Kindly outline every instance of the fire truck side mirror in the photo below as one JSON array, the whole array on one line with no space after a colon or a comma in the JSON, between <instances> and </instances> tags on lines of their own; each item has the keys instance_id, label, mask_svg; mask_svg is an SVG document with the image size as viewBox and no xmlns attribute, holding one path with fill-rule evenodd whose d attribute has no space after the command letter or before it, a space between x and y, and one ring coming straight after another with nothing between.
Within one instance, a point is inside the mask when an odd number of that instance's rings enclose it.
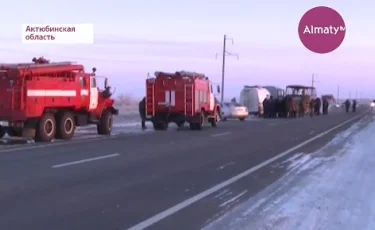
<instances>
[{"instance_id":1,"label":"fire truck side mirror","mask_svg":"<svg viewBox=\"0 0 375 230\"><path fill-rule=\"evenodd\" d=\"M97 69L94 67L93 69L92 67L92 72L95 73Z\"/></svg>"},{"instance_id":2,"label":"fire truck side mirror","mask_svg":"<svg viewBox=\"0 0 375 230\"><path fill-rule=\"evenodd\" d=\"M105 78L104 85L105 90L108 86L108 78Z\"/></svg>"},{"instance_id":3,"label":"fire truck side mirror","mask_svg":"<svg viewBox=\"0 0 375 230\"><path fill-rule=\"evenodd\" d=\"M217 93L220 93L220 87L221 86L217 85Z\"/></svg>"}]
</instances>

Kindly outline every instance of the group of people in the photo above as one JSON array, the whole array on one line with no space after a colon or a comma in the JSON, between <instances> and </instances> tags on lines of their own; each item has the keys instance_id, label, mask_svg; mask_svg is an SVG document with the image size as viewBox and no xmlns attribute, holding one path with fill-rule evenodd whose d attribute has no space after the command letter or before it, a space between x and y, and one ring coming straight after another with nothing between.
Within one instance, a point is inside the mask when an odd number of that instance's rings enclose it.
<instances>
[{"instance_id":1,"label":"group of people","mask_svg":"<svg viewBox=\"0 0 375 230\"><path fill-rule=\"evenodd\" d=\"M322 113L323 115L327 115L328 114L328 110L329 104L328 100L324 98L323 100L319 98L314 99L316 100L310 100L309 104L310 114L311 116L316 115L320 115L321 113L321 107L322 109Z\"/></svg>"},{"instance_id":2,"label":"group of people","mask_svg":"<svg viewBox=\"0 0 375 230\"><path fill-rule=\"evenodd\" d=\"M263 102L263 118L299 117L303 117L306 113L309 108L311 117L312 116L321 114L321 107L323 115L328 115L328 110L329 102L324 98L322 99L318 98L310 100L302 96L299 100L291 96L288 95L284 97L274 98L271 96L267 96Z\"/></svg>"},{"instance_id":3,"label":"group of people","mask_svg":"<svg viewBox=\"0 0 375 230\"><path fill-rule=\"evenodd\" d=\"M352 105L352 112L356 112L357 102L355 99L352 101L354 103L351 103L349 99L347 99L344 104L345 104L345 109L347 113L350 111L350 106Z\"/></svg>"}]
</instances>

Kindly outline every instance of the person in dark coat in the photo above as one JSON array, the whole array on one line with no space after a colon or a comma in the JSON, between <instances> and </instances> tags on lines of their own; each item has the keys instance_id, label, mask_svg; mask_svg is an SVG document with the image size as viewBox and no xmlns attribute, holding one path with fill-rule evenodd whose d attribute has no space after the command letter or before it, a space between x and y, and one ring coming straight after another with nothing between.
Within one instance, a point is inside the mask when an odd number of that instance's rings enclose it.
<instances>
[{"instance_id":1,"label":"person in dark coat","mask_svg":"<svg viewBox=\"0 0 375 230\"><path fill-rule=\"evenodd\" d=\"M268 117L272 118L275 118L276 116L276 101L271 94L269 102L269 108L270 112L269 110L270 116Z\"/></svg>"},{"instance_id":2,"label":"person in dark coat","mask_svg":"<svg viewBox=\"0 0 375 230\"><path fill-rule=\"evenodd\" d=\"M277 118L281 118L284 117L285 105L284 98L282 97L278 97L276 100L276 110Z\"/></svg>"},{"instance_id":3,"label":"person in dark coat","mask_svg":"<svg viewBox=\"0 0 375 230\"><path fill-rule=\"evenodd\" d=\"M146 101L145 96L139 103L139 112L141 120L141 123L142 129L146 129L147 128L145 124L146 120Z\"/></svg>"},{"instance_id":4,"label":"person in dark coat","mask_svg":"<svg viewBox=\"0 0 375 230\"><path fill-rule=\"evenodd\" d=\"M349 99L348 98L345 102L345 106L346 112L347 114L349 112L350 104L351 104Z\"/></svg>"},{"instance_id":5,"label":"person in dark coat","mask_svg":"<svg viewBox=\"0 0 375 230\"><path fill-rule=\"evenodd\" d=\"M323 99L323 115L327 115L328 113L328 108L329 104L327 99Z\"/></svg>"},{"instance_id":6,"label":"person in dark coat","mask_svg":"<svg viewBox=\"0 0 375 230\"><path fill-rule=\"evenodd\" d=\"M352 112L356 112L357 102L356 100L353 100L352 108Z\"/></svg>"},{"instance_id":7,"label":"person in dark coat","mask_svg":"<svg viewBox=\"0 0 375 230\"><path fill-rule=\"evenodd\" d=\"M262 104L263 104L263 116L264 118L268 118L269 116L269 100L271 100L267 97L268 98L265 98Z\"/></svg>"},{"instance_id":8,"label":"person in dark coat","mask_svg":"<svg viewBox=\"0 0 375 230\"><path fill-rule=\"evenodd\" d=\"M319 116L320 114L321 106L322 102L321 104L321 100L322 99L318 98L316 100L315 110L315 114Z\"/></svg>"},{"instance_id":9,"label":"person in dark coat","mask_svg":"<svg viewBox=\"0 0 375 230\"><path fill-rule=\"evenodd\" d=\"M275 98L274 103L274 117L277 118L279 113L279 105L280 101L279 103L279 98Z\"/></svg>"}]
</instances>

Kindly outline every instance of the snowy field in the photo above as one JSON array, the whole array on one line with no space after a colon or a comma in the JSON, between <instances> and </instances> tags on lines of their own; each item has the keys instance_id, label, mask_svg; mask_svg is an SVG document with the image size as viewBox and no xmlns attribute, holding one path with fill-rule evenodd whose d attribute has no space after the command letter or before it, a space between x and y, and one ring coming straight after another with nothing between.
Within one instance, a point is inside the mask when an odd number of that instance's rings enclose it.
<instances>
[{"instance_id":1,"label":"snowy field","mask_svg":"<svg viewBox=\"0 0 375 230\"><path fill-rule=\"evenodd\" d=\"M318 151L310 154L301 153L293 156L285 162L288 166L288 173L282 178L252 198L209 225L203 230L304 230L308 229L319 230L375 230L375 182L374 178L375 172L375 123L372 117L356 124L346 131L340 134L324 147Z\"/></svg>"},{"instance_id":2,"label":"snowy field","mask_svg":"<svg viewBox=\"0 0 375 230\"><path fill-rule=\"evenodd\" d=\"M115 106L118 110L119 108L119 115L122 116L130 116L134 115L135 116L139 116L139 113L138 104L130 104L132 105L127 105Z\"/></svg>"}]
</instances>

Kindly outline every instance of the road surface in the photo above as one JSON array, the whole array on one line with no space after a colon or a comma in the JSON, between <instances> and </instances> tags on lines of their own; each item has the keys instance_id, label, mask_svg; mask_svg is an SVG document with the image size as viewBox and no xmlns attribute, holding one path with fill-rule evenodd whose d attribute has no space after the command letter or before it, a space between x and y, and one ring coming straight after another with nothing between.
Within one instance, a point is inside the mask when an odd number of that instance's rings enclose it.
<instances>
[{"instance_id":1,"label":"road surface","mask_svg":"<svg viewBox=\"0 0 375 230\"><path fill-rule=\"evenodd\" d=\"M288 155L302 151L313 151L329 141L337 133L344 130L369 112L365 109L359 109L357 113L332 113L327 116L298 119L274 119L222 122L218 128L206 128L202 131L176 130L173 126L166 132L147 132L143 134L118 135L114 137L78 140L48 144L7 146L0 147L0 229L15 230L25 229L84 230L169 229L190 230L199 229L234 205L232 201L236 198L236 202L244 201L284 174L283 168L270 170L269 164L281 160ZM230 187L239 193L224 193Z\"/></svg>"},{"instance_id":2,"label":"road surface","mask_svg":"<svg viewBox=\"0 0 375 230\"><path fill-rule=\"evenodd\" d=\"M301 153L293 155L279 165L287 168L287 173L281 178L254 196L227 212L219 218L209 223L203 230L247 230L251 229L262 230L303 230L307 229L322 230L350 230L354 229L373 230L375 225L375 199L373 178L368 175L374 175L375 156L373 152L375 145L374 139L375 125L375 114L369 114L333 139L319 150L309 153ZM235 191L228 189L227 193L231 192L242 195L246 189L242 191Z\"/></svg>"}]
</instances>

